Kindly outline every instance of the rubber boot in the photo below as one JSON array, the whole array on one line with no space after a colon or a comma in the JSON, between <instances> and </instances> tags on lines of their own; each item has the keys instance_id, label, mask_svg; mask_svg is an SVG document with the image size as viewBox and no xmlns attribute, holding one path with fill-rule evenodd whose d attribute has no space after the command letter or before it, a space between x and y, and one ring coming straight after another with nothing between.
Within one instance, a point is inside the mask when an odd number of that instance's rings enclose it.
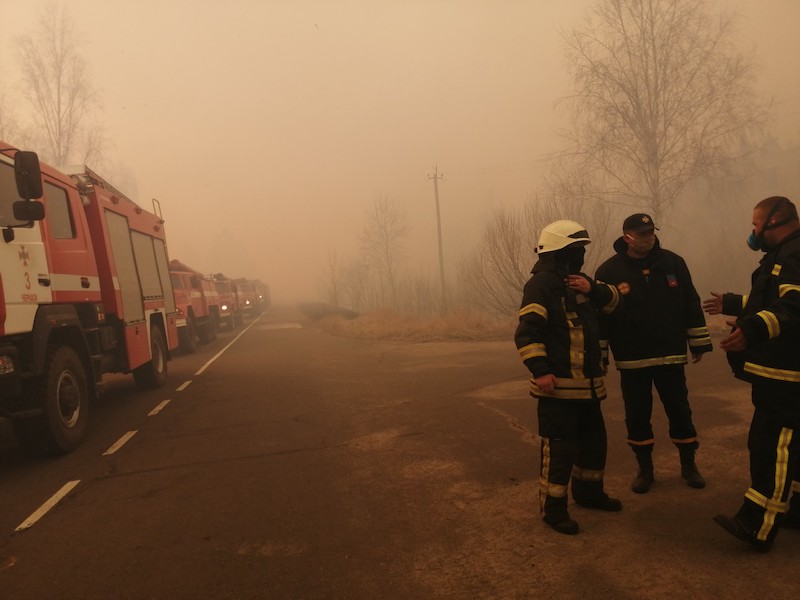
<instances>
[{"instance_id":1,"label":"rubber boot","mask_svg":"<svg viewBox=\"0 0 800 600\"><path fill-rule=\"evenodd\" d=\"M563 534L574 535L579 532L579 524L571 518L567 509L567 496L561 497L544 496L542 499L542 514L544 522L556 531Z\"/></svg>"},{"instance_id":2,"label":"rubber boot","mask_svg":"<svg viewBox=\"0 0 800 600\"><path fill-rule=\"evenodd\" d=\"M631 485L632 491L639 494L643 494L648 492L654 482L654 471L652 459L652 447L638 448L634 449L638 465L638 469L637 474Z\"/></svg>"},{"instance_id":3,"label":"rubber boot","mask_svg":"<svg viewBox=\"0 0 800 600\"><path fill-rule=\"evenodd\" d=\"M603 481L588 481L576 479L573 475L572 484L572 494L573 498L577 504L586 508L612 512L618 512L623 508L620 500L609 497L603 488Z\"/></svg>"},{"instance_id":4,"label":"rubber boot","mask_svg":"<svg viewBox=\"0 0 800 600\"><path fill-rule=\"evenodd\" d=\"M698 489L704 488L706 484L705 480L699 472L695 463L695 448L682 445L678 446L680 455L681 471L681 475L690 487Z\"/></svg>"}]
</instances>

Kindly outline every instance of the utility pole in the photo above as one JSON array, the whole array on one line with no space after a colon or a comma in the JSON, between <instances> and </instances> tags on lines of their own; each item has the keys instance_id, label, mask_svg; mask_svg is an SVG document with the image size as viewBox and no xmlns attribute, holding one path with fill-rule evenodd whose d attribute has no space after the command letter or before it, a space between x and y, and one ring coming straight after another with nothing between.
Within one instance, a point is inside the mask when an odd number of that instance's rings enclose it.
<instances>
[{"instance_id":1,"label":"utility pole","mask_svg":"<svg viewBox=\"0 0 800 600\"><path fill-rule=\"evenodd\" d=\"M445 278L443 260L443 254L442 231L441 224L440 207L438 189L438 181L444 178L443 175L438 174L438 165L435 165L435 172L433 176L428 175L428 180L433 180L435 197L437 223L438 239L439 262L441 289L441 295L442 309L446 310L446 295Z\"/></svg>"}]
</instances>

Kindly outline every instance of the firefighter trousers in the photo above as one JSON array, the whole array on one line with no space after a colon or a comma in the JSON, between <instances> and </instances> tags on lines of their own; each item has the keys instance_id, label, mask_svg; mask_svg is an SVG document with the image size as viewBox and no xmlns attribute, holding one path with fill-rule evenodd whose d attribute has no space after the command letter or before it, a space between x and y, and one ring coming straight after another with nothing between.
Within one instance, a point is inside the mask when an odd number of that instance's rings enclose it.
<instances>
[{"instance_id":1,"label":"firefighter trousers","mask_svg":"<svg viewBox=\"0 0 800 600\"><path fill-rule=\"evenodd\" d=\"M698 448L697 433L692 420L692 413L688 399L688 391L683 365L659 365L657 366L620 370L620 382L625 408L628 443L635 452L639 451L650 452L654 443L654 435L651 422L653 401L653 386L655 386L669 422L669 434L672 441L678 448Z\"/></svg>"},{"instance_id":2,"label":"firefighter trousers","mask_svg":"<svg viewBox=\"0 0 800 600\"><path fill-rule=\"evenodd\" d=\"M540 471L540 513L547 521L557 522L567 517L567 491L571 478L573 498L591 502L594 497L603 495L603 477L607 452L607 436L600 401L566 401L543 397L538 400L537 412L541 442Z\"/></svg>"},{"instance_id":3,"label":"firefighter trousers","mask_svg":"<svg viewBox=\"0 0 800 600\"><path fill-rule=\"evenodd\" d=\"M792 501L792 509L797 510L797 482L800 478L800 417L775 408L775 389L768 385L753 384L753 402L755 407L748 438L748 448L750 455L751 487L746 491L743 503L736 516L753 533L758 541L771 544L777 534L780 524ZM800 403L800 385L794 399Z\"/></svg>"}]
</instances>

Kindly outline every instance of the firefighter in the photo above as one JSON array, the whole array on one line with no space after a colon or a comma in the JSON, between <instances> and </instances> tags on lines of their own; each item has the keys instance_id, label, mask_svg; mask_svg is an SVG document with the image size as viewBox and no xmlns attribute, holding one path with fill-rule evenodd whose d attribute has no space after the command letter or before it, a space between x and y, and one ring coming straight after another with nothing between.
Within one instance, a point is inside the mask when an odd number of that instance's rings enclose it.
<instances>
[{"instance_id":1,"label":"firefighter","mask_svg":"<svg viewBox=\"0 0 800 600\"><path fill-rule=\"evenodd\" d=\"M515 340L520 356L531 374L530 394L536 399L541 446L540 473L540 507L543 521L562 534L577 534L579 524L569 517L567 491L570 480L573 500L580 506L607 511L621 511L621 502L608 496L604 490L603 479L607 450L607 436L600 403L606 396L603 378L596 307L609 312L616 307L618 296L615 288L593 280L581 272L586 246L591 241L585 228L574 221L560 220L547 225L541 232L537 247L538 259L532 270L532 277L525 283Z\"/></svg>"},{"instance_id":2,"label":"firefighter","mask_svg":"<svg viewBox=\"0 0 800 600\"><path fill-rule=\"evenodd\" d=\"M715 516L714 521L735 537L751 544L759 551L766 552L770 549L780 527L800 527L800 363L800 223L795 205L786 197L769 197L758 203L753 210L753 231L748 240L750 249L766 252L752 276L752 288L747 296L728 293L714 294L702 304L709 314L724 314L736 316L736 321L727 321L734 330L720 343L736 376L751 383L754 410L748 438L751 484L738 511L731 517L721 514Z\"/></svg>"},{"instance_id":3,"label":"firefighter","mask_svg":"<svg viewBox=\"0 0 800 600\"><path fill-rule=\"evenodd\" d=\"M621 309L601 318L602 342L606 362L609 345L620 374L620 382L625 409L628 441L639 466L630 488L636 493L647 493L655 481L652 454L655 440L651 422L654 385L668 418L670 439L678 449L682 478L693 488L705 488L705 482L696 465L695 454L699 445L689 402L684 367L688 362L687 347L694 363L700 362L703 353L713 350L700 301L685 261L674 252L661 248L653 220L648 214L638 213L627 217L623 224L623 236L617 239L613 246L616 253L598 268L595 277L619 288Z\"/></svg>"}]
</instances>

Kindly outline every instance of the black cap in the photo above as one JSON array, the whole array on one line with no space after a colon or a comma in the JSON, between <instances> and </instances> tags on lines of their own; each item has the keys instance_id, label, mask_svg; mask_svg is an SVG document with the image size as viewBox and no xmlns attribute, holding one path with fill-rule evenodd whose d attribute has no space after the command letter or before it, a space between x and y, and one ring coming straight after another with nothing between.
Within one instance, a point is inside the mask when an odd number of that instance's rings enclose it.
<instances>
[{"instance_id":1,"label":"black cap","mask_svg":"<svg viewBox=\"0 0 800 600\"><path fill-rule=\"evenodd\" d=\"M653 219L649 215L642 213L637 213L626 218L623 224L623 231L641 232L656 229Z\"/></svg>"}]
</instances>

